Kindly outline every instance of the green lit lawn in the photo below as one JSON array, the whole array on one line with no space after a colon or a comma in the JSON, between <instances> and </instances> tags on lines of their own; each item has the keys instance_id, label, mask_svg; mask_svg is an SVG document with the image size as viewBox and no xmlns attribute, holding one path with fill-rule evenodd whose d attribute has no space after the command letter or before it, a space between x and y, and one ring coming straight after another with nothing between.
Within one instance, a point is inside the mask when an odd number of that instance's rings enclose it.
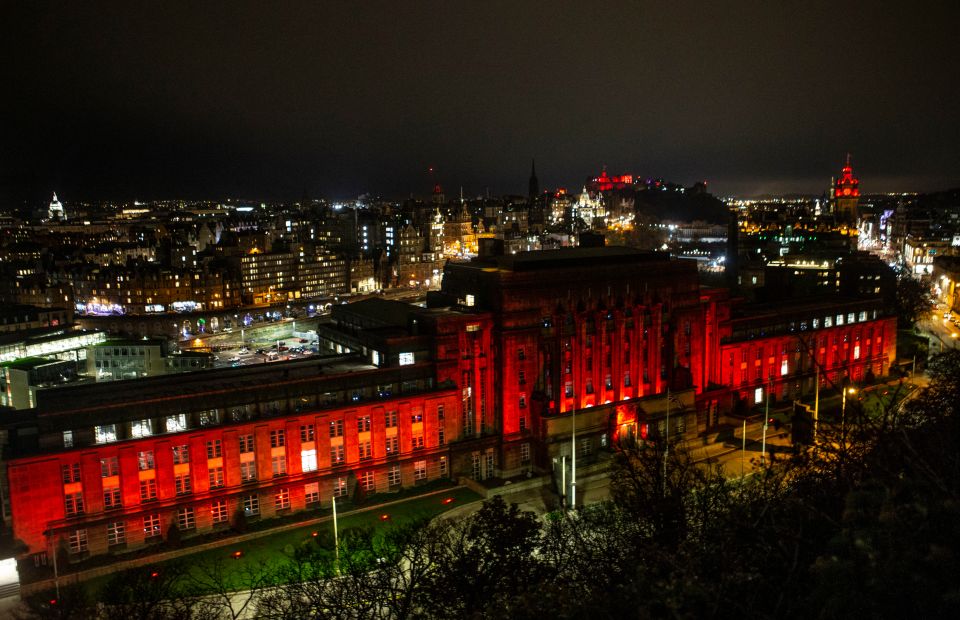
<instances>
[{"instance_id":1,"label":"green lit lawn","mask_svg":"<svg viewBox=\"0 0 960 620\"><path fill-rule=\"evenodd\" d=\"M171 561L197 567L224 559L226 567L236 573L247 567L256 567L262 563L272 566L280 565L292 550L301 545L312 543L314 531L332 537L333 522L330 518L319 523L265 535L261 537L183 556ZM388 506L374 506L370 511L339 513L338 526L341 533L350 528L387 528L419 518L432 518L446 511L482 498L467 488L454 488L447 492L424 497L416 497ZM93 579L85 583L91 592L97 592L113 575ZM160 571L167 562L150 567ZM238 559L234 559L233 554L240 550L243 555ZM380 519L383 514L390 515L387 520ZM453 498L453 502L443 503L446 498ZM384 500L384 496L374 496L379 500Z\"/></svg>"}]
</instances>

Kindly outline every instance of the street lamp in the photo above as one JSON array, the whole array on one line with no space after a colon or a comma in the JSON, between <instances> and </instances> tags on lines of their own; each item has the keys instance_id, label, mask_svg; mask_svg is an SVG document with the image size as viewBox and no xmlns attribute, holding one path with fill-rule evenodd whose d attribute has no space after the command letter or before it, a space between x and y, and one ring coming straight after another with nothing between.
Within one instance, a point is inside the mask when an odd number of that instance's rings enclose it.
<instances>
[{"instance_id":1,"label":"street lamp","mask_svg":"<svg viewBox=\"0 0 960 620\"><path fill-rule=\"evenodd\" d=\"M841 441L843 442L843 446L844 450L846 446L845 435L845 411L847 398L847 394L855 394L858 389L851 387L844 389L842 395L841 424Z\"/></svg>"}]
</instances>

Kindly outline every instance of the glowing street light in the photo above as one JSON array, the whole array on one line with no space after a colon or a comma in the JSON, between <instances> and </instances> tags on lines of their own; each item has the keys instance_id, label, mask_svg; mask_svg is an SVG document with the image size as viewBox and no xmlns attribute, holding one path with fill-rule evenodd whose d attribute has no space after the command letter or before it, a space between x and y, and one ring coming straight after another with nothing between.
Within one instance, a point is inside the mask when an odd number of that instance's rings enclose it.
<instances>
[{"instance_id":1,"label":"glowing street light","mask_svg":"<svg viewBox=\"0 0 960 620\"><path fill-rule=\"evenodd\" d=\"M846 446L845 435L845 411L847 399L847 395L857 393L857 389L852 387L844 388L842 395L841 424L841 440L843 445L844 450Z\"/></svg>"}]
</instances>

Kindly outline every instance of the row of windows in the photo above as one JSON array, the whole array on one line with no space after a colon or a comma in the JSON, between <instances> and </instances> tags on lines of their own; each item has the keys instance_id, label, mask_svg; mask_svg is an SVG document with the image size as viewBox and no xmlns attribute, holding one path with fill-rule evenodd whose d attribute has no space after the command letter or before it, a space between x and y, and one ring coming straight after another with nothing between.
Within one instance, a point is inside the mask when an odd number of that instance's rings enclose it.
<instances>
[{"instance_id":1,"label":"row of windows","mask_svg":"<svg viewBox=\"0 0 960 620\"><path fill-rule=\"evenodd\" d=\"M107 541L110 546L126 543L126 521L115 521L107 524ZM162 526L159 514L149 514L142 517L142 527L146 539L162 536ZM181 530L193 530L196 525L195 506L185 506L177 509L177 527ZM69 548L72 553L82 553L88 550L88 535L86 529L76 529L69 536ZM210 506L212 524L218 524L226 522L229 516L226 499L213 500ZM256 516L260 514L260 496L252 494L241 497L241 504L245 516ZM314 505L320 502L319 482L312 482L304 485L305 502L307 506ZM274 509L284 510L291 508L289 488L280 488L274 494ZM358 475L358 484L364 491L371 492L375 490L375 475L373 471L366 471ZM338 476L333 482L332 497L344 497L347 493L347 478ZM387 471L388 485L399 486L401 482L400 465L394 465ZM418 481L427 479L427 464L425 460L414 462L414 479ZM441 476L448 476L448 466L446 457L441 457L439 463ZM82 514L82 498L70 499L80 508L71 514ZM526 451L525 462L529 460L529 444L523 444Z\"/></svg>"}]
</instances>

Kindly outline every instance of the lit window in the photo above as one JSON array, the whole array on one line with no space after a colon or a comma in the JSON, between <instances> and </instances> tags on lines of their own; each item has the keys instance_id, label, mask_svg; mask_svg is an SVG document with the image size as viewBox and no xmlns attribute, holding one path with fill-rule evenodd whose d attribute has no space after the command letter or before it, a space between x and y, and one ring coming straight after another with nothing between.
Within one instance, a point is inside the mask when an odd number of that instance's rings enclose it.
<instances>
[{"instance_id":1,"label":"lit window","mask_svg":"<svg viewBox=\"0 0 960 620\"><path fill-rule=\"evenodd\" d=\"M347 495L347 482L345 477L339 477L334 480L333 489L333 493L332 491L334 497L343 497Z\"/></svg>"},{"instance_id":2,"label":"lit window","mask_svg":"<svg viewBox=\"0 0 960 620\"><path fill-rule=\"evenodd\" d=\"M108 424L106 425L95 426L94 431L94 439L96 444L109 443L117 441L116 429L114 424ZM65 434L71 431L66 431Z\"/></svg>"},{"instance_id":3,"label":"lit window","mask_svg":"<svg viewBox=\"0 0 960 620\"><path fill-rule=\"evenodd\" d=\"M305 472L317 471L317 453L316 449L310 449L301 451L302 471Z\"/></svg>"},{"instance_id":4,"label":"lit window","mask_svg":"<svg viewBox=\"0 0 960 620\"><path fill-rule=\"evenodd\" d=\"M64 448L73 448L73 430L68 430L63 432L63 442ZM102 443L104 442L97 441L97 443ZM99 429L101 427L95 427ZM115 441L115 435L113 440Z\"/></svg>"},{"instance_id":5,"label":"lit window","mask_svg":"<svg viewBox=\"0 0 960 620\"><path fill-rule=\"evenodd\" d=\"M467 294L465 300L465 305L469 307L473 307L475 304L475 296L472 294Z\"/></svg>"},{"instance_id":6,"label":"lit window","mask_svg":"<svg viewBox=\"0 0 960 620\"><path fill-rule=\"evenodd\" d=\"M150 420L142 420L131 422L131 437L136 438L141 438L153 435Z\"/></svg>"},{"instance_id":7,"label":"lit window","mask_svg":"<svg viewBox=\"0 0 960 620\"><path fill-rule=\"evenodd\" d=\"M178 415L168 416L165 421L166 431L167 433L184 431L187 429L186 416L185 414L176 414Z\"/></svg>"},{"instance_id":8,"label":"lit window","mask_svg":"<svg viewBox=\"0 0 960 620\"><path fill-rule=\"evenodd\" d=\"M755 403L760 404L763 400L763 387L759 387L755 389L754 399Z\"/></svg>"},{"instance_id":9,"label":"lit window","mask_svg":"<svg viewBox=\"0 0 960 620\"><path fill-rule=\"evenodd\" d=\"M448 461L446 456L441 456L439 461L440 471L440 475L444 477L448 476Z\"/></svg>"},{"instance_id":10,"label":"lit window","mask_svg":"<svg viewBox=\"0 0 960 620\"><path fill-rule=\"evenodd\" d=\"M399 355L399 365L411 365L415 363L415 358L413 352L401 352Z\"/></svg>"},{"instance_id":11,"label":"lit window","mask_svg":"<svg viewBox=\"0 0 960 620\"><path fill-rule=\"evenodd\" d=\"M345 459L344 450L344 445L336 445L330 447L331 459L331 465L334 465L343 463Z\"/></svg>"},{"instance_id":12,"label":"lit window","mask_svg":"<svg viewBox=\"0 0 960 620\"><path fill-rule=\"evenodd\" d=\"M415 480L422 480L426 479L427 475L426 460L421 460L419 461L415 461L414 466L414 474Z\"/></svg>"}]
</instances>

